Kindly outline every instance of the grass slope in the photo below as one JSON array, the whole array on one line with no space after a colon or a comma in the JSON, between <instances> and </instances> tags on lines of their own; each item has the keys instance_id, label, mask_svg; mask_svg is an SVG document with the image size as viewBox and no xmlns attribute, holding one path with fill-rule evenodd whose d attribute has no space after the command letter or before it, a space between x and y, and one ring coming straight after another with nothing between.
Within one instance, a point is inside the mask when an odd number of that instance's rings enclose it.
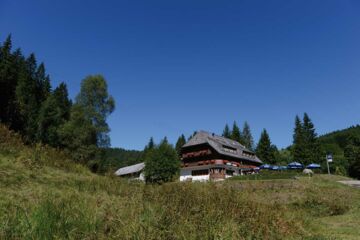
<instances>
[{"instance_id":1,"label":"grass slope","mask_svg":"<svg viewBox=\"0 0 360 240\"><path fill-rule=\"evenodd\" d=\"M108 176L99 176L91 173L84 167L73 163L61 152L41 146L28 147L23 145L19 138L0 126L0 239L357 239L360 234L358 227L360 223L360 191L337 183L340 177L319 175L312 178L302 178L300 180L228 181L220 183L172 183L161 185L146 185L139 183L132 183Z\"/></svg>"}]
</instances>

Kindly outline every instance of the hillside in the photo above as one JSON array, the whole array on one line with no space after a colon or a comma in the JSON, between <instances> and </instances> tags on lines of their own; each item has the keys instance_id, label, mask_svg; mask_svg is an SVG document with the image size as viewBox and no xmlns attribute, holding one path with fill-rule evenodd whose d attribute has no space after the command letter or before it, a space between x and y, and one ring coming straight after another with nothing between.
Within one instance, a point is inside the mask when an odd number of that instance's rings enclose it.
<instances>
[{"instance_id":1,"label":"hillside","mask_svg":"<svg viewBox=\"0 0 360 240\"><path fill-rule=\"evenodd\" d=\"M355 125L357 126L353 126L346 129L336 131L323 135L319 136L319 140L322 146L322 149L333 153L334 155L343 156L344 152L344 150L348 144L348 140L350 136L359 137L360 139L360 125Z\"/></svg>"},{"instance_id":2,"label":"hillside","mask_svg":"<svg viewBox=\"0 0 360 240\"><path fill-rule=\"evenodd\" d=\"M334 182L341 177L317 176L311 179L260 181L228 181L216 184L210 183L172 183L160 185L146 185L117 178L92 174L87 168L73 162L63 153L53 149L39 145L31 147L23 145L19 137L0 126L0 239L356 239L360 234L360 191Z\"/></svg>"}]
</instances>

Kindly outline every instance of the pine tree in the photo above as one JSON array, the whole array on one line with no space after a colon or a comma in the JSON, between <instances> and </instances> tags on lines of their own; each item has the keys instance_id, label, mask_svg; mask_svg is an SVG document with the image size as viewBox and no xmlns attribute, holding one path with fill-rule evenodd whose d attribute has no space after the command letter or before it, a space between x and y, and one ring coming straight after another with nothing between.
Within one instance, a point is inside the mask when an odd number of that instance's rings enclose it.
<instances>
[{"instance_id":1,"label":"pine tree","mask_svg":"<svg viewBox=\"0 0 360 240\"><path fill-rule=\"evenodd\" d=\"M67 88L65 84L61 83L47 99L43 103L39 114L38 123L37 140L55 147L60 146L60 139L58 133L61 125L62 125L69 120L71 102L68 98Z\"/></svg>"},{"instance_id":2,"label":"pine tree","mask_svg":"<svg viewBox=\"0 0 360 240\"><path fill-rule=\"evenodd\" d=\"M155 146L154 140L153 137L151 137L147 146L146 145L147 149L151 149L150 150L154 148Z\"/></svg>"},{"instance_id":3,"label":"pine tree","mask_svg":"<svg viewBox=\"0 0 360 240\"><path fill-rule=\"evenodd\" d=\"M305 149L305 155L304 164L317 163L318 163L321 157L320 156L320 147L317 138L317 136L314 125L311 120L307 114L308 113L304 113L303 122L304 143Z\"/></svg>"},{"instance_id":4,"label":"pine tree","mask_svg":"<svg viewBox=\"0 0 360 240\"><path fill-rule=\"evenodd\" d=\"M253 150L253 146L254 144L253 139L250 128L249 124L245 121L243 128L242 135L243 140L244 144L244 146L250 150Z\"/></svg>"},{"instance_id":5,"label":"pine tree","mask_svg":"<svg viewBox=\"0 0 360 240\"><path fill-rule=\"evenodd\" d=\"M194 131L193 134L188 137L188 141L192 138L197 134L197 131Z\"/></svg>"},{"instance_id":6,"label":"pine tree","mask_svg":"<svg viewBox=\"0 0 360 240\"><path fill-rule=\"evenodd\" d=\"M8 126L12 129L17 131L22 129L22 125L21 118L17 107L16 102L15 90L18 82L19 74L25 66L25 61L23 56L20 50L18 48L13 54L11 51L12 46L11 35L9 35L3 44L0 48L0 121Z\"/></svg>"},{"instance_id":7,"label":"pine tree","mask_svg":"<svg viewBox=\"0 0 360 240\"><path fill-rule=\"evenodd\" d=\"M44 63L41 63L37 69L35 75L35 79L37 88L37 92L36 96L39 103L45 101L50 94L51 88L50 82L50 78L47 74L46 76L45 66Z\"/></svg>"},{"instance_id":8,"label":"pine tree","mask_svg":"<svg viewBox=\"0 0 360 240\"><path fill-rule=\"evenodd\" d=\"M183 133L178 139L176 144L175 147L176 150L179 155L180 155L181 150L182 146L186 143L186 139Z\"/></svg>"},{"instance_id":9,"label":"pine tree","mask_svg":"<svg viewBox=\"0 0 360 240\"><path fill-rule=\"evenodd\" d=\"M320 146L317 139L317 136L314 125L308 115L304 112L303 123L297 115L295 121L295 125L293 139L293 144L292 151L294 160L302 163L305 165L312 163L318 163L321 157Z\"/></svg>"},{"instance_id":10,"label":"pine tree","mask_svg":"<svg viewBox=\"0 0 360 240\"><path fill-rule=\"evenodd\" d=\"M223 137L227 138L231 138L231 132L229 128L228 124L226 124L222 134Z\"/></svg>"},{"instance_id":11,"label":"pine tree","mask_svg":"<svg viewBox=\"0 0 360 240\"><path fill-rule=\"evenodd\" d=\"M298 115L295 118L295 125L293 137L293 143L292 152L294 160L299 162L303 162L306 157L305 148L305 138L304 134L303 125Z\"/></svg>"},{"instance_id":12,"label":"pine tree","mask_svg":"<svg viewBox=\"0 0 360 240\"><path fill-rule=\"evenodd\" d=\"M232 130L231 135L231 139L240 143L243 144L241 131L240 130L236 122L234 121Z\"/></svg>"},{"instance_id":13,"label":"pine tree","mask_svg":"<svg viewBox=\"0 0 360 240\"><path fill-rule=\"evenodd\" d=\"M37 122L38 114L40 107L39 102L37 98L38 90L35 77L37 65L35 55L31 54L25 61L25 68L19 73L19 77L18 82L16 89L16 99L20 114L24 125L22 130L23 136L24 134L26 142L33 142L35 139L37 128Z\"/></svg>"},{"instance_id":14,"label":"pine tree","mask_svg":"<svg viewBox=\"0 0 360 240\"><path fill-rule=\"evenodd\" d=\"M12 45L11 36L9 35L5 41L1 47L0 45L0 121L4 123L8 123L9 118L7 109L12 97L11 98L12 93L11 88L11 80L13 80L11 76L11 69L12 65L11 60L11 51Z\"/></svg>"},{"instance_id":15,"label":"pine tree","mask_svg":"<svg viewBox=\"0 0 360 240\"><path fill-rule=\"evenodd\" d=\"M272 145L269 135L266 130L267 129L264 129L261 134L256 150L256 154L262 161L267 163L274 164L275 162L275 151L277 151L277 149L275 145Z\"/></svg>"}]
</instances>

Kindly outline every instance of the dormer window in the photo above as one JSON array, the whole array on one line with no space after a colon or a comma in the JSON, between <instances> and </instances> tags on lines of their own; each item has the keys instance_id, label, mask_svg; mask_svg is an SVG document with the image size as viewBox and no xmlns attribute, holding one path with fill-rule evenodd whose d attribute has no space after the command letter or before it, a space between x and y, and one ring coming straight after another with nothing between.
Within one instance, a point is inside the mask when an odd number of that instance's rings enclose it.
<instances>
[{"instance_id":1,"label":"dormer window","mask_svg":"<svg viewBox=\"0 0 360 240\"><path fill-rule=\"evenodd\" d=\"M227 152L236 154L237 153L237 149L229 146L224 145L222 146L224 151Z\"/></svg>"}]
</instances>

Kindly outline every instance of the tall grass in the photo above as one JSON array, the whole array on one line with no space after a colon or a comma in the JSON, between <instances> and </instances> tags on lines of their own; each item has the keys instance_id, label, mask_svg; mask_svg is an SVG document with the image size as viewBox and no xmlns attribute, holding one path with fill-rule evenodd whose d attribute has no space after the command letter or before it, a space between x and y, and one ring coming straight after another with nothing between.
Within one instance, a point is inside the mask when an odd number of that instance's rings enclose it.
<instances>
[{"instance_id":1,"label":"tall grass","mask_svg":"<svg viewBox=\"0 0 360 240\"><path fill-rule=\"evenodd\" d=\"M311 227L316 219L357 213L358 205L354 205L354 201L360 201L360 194L355 191L349 191L348 187L339 185L324 177L305 178L298 180L257 182L259 181L228 181L221 183L171 183L160 185L146 185L141 183L131 182L111 176L100 176L92 174L85 168L72 162L67 156L57 150L42 146L25 147L17 135L0 128L0 239L266 239L327 239L327 234Z\"/></svg>"}]
</instances>

